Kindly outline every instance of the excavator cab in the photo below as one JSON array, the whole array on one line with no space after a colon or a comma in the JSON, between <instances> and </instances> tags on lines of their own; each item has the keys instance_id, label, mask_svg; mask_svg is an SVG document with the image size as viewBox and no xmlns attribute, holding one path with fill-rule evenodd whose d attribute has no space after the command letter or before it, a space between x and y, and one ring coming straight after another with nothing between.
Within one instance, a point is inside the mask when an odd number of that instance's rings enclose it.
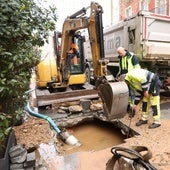
<instances>
[{"instance_id":1,"label":"excavator cab","mask_svg":"<svg viewBox=\"0 0 170 170\"><path fill-rule=\"evenodd\" d=\"M86 80L86 78L84 68L84 61L83 44L85 40L85 37L81 35L82 34L78 31L71 31L69 36L71 37L68 39L71 39L69 47L70 47L66 52L65 50L66 55L66 59L67 61L65 65L68 65L68 68L70 72L68 85L71 87L73 87L73 86L78 89L85 84Z\"/></svg>"},{"instance_id":2,"label":"excavator cab","mask_svg":"<svg viewBox=\"0 0 170 170\"><path fill-rule=\"evenodd\" d=\"M82 37L79 31L73 38L73 40L71 44L71 47L68 54L70 55L71 62L70 65L71 63L70 67L71 65L70 71L71 69L71 75L78 74L84 74L84 61L83 44L85 40L85 38L83 35Z\"/></svg>"},{"instance_id":3,"label":"excavator cab","mask_svg":"<svg viewBox=\"0 0 170 170\"><path fill-rule=\"evenodd\" d=\"M84 36L81 36L80 32L73 31L69 31L69 32L65 41L66 42L62 42L62 38L66 36L61 33L62 32L55 31L53 35L50 38L49 42L51 51L49 52L45 58L43 58L37 66L36 71L37 87L40 88L47 88L51 92L55 91L57 89L58 91L62 91L66 90L69 86L77 86L77 88L81 88L81 86L85 84L86 80L86 77L84 71L84 57L83 48ZM67 43L67 47L65 44L64 47L65 48L63 51L63 44L64 44Z\"/></svg>"}]
</instances>

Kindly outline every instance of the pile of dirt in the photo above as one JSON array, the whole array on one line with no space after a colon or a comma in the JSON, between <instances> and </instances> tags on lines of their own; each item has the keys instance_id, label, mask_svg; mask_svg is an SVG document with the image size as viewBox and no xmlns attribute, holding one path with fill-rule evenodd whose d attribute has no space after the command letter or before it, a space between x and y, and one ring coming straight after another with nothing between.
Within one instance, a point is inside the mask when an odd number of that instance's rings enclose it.
<instances>
[{"instance_id":1,"label":"pile of dirt","mask_svg":"<svg viewBox=\"0 0 170 170\"><path fill-rule=\"evenodd\" d=\"M42 119L38 118L31 117L27 117L27 118L22 125L14 127L15 134L16 136L17 144L24 144L27 150L33 150L37 148L41 143L46 143L48 144L52 139L51 134L51 130L48 122Z\"/></svg>"}]
</instances>

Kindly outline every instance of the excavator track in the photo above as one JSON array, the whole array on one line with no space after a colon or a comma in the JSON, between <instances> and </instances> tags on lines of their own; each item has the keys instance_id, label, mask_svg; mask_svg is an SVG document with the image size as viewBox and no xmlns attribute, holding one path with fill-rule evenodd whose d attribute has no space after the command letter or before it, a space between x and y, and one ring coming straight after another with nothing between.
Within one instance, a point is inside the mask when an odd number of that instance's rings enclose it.
<instances>
[{"instance_id":1,"label":"excavator track","mask_svg":"<svg viewBox=\"0 0 170 170\"><path fill-rule=\"evenodd\" d=\"M74 101L82 99L90 99L99 98L97 90L93 89L89 89L75 90L61 92L51 93L47 90L43 90L37 89L35 91L36 95L36 99L37 107L51 105L65 102Z\"/></svg>"}]
</instances>

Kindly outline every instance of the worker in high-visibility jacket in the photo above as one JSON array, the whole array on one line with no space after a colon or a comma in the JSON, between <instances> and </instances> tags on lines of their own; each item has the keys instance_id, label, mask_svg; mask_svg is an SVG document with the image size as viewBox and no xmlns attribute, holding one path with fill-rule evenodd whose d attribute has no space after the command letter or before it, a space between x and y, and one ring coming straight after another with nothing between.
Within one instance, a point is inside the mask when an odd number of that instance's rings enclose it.
<instances>
[{"instance_id":1,"label":"worker in high-visibility jacket","mask_svg":"<svg viewBox=\"0 0 170 170\"><path fill-rule=\"evenodd\" d=\"M151 106L153 113L153 123L149 125L149 127L150 129L158 127L161 125L160 116L160 94L161 82L158 76L154 73L144 69L137 68L130 71L126 74L125 81L127 83L128 87L133 89L138 92L141 92L142 96L143 94L142 103L142 116L140 120L136 123L136 126L141 126L139 125L147 124L149 116L149 110ZM135 105L134 104L133 109L135 109Z\"/></svg>"},{"instance_id":2,"label":"worker in high-visibility jacket","mask_svg":"<svg viewBox=\"0 0 170 170\"><path fill-rule=\"evenodd\" d=\"M130 52L124 48L122 47L118 47L117 50L119 61L119 71L117 75L117 77L123 76L123 74L125 78L126 73L127 73L131 70L135 68L141 68L139 62L138 58L137 57L134 53Z\"/></svg>"},{"instance_id":3,"label":"worker in high-visibility jacket","mask_svg":"<svg viewBox=\"0 0 170 170\"><path fill-rule=\"evenodd\" d=\"M118 47L117 50L119 61L119 71L116 77L117 80L120 81L124 81L124 79L127 73L131 70L135 68L141 68L140 63L139 65L139 61L136 55L133 54L135 53L130 52L124 48L122 47ZM129 91L131 98L129 98L129 103L131 103L133 102L133 98L135 98L135 93L133 89L129 89ZM130 108L130 104L129 104L127 108L127 112L129 113L129 117L134 116L134 113L131 113Z\"/></svg>"}]
</instances>

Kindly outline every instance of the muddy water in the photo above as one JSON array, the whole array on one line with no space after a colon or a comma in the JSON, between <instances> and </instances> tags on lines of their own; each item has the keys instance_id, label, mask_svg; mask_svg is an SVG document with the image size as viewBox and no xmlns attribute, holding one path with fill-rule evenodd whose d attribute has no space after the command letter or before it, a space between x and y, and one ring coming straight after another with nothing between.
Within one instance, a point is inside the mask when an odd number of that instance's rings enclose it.
<instances>
[{"instance_id":1,"label":"muddy water","mask_svg":"<svg viewBox=\"0 0 170 170\"><path fill-rule=\"evenodd\" d=\"M67 129L70 135L71 133L75 138L79 140L82 145L80 147L76 147L70 146L65 144L63 148L65 150L64 154L68 154L77 152L82 151L96 151L100 150L117 145L123 143L123 141L125 137L121 134L120 129L116 128L113 124L99 121L93 121L95 122L90 122L81 124L77 126Z\"/></svg>"}]
</instances>

